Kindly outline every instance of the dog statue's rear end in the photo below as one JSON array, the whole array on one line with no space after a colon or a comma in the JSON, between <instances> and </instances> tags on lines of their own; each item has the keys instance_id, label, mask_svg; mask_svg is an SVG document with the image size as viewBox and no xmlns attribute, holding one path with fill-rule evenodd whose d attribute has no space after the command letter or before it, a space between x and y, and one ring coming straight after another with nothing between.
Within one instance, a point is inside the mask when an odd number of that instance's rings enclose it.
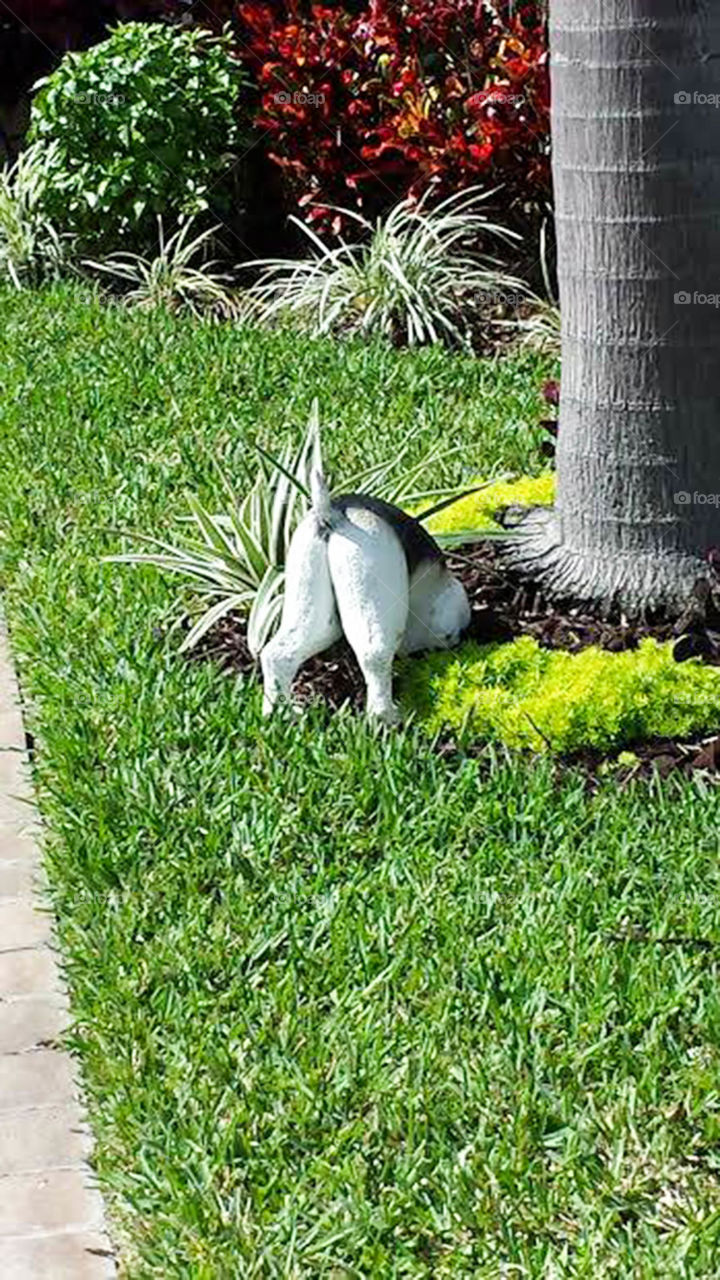
<instances>
[{"instance_id":1,"label":"dog statue's rear end","mask_svg":"<svg viewBox=\"0 0 720 1280\"><path fill-rule=\"evenodd\" d=\"M366 684L368 714L388 723L396 722L399 715L392 699L392 664L396 653L426 648L447 648L456 643L470 619L470 607L463 587L446 568L438 547L418 523L397 508L363 495L347 495L333 501L319 468L312 472L312 509L295 531L288 551L284 606L279 630L260 655L264 681L264 710L267 715L279 699L290 699L292 681L303 661L327 648L344 633L357 658Z\"/></svg>"}]
</instances>

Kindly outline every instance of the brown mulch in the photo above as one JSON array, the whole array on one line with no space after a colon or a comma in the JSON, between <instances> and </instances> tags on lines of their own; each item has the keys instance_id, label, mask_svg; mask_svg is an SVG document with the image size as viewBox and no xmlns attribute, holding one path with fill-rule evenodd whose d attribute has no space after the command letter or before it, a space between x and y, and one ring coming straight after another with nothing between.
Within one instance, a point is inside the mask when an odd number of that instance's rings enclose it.
<instances>
[{"instance_id":1,"label":"brown mulch","mask_svg":"<svg viewBox=\"0 0 720 1280\"><path fill-rule=\"evenodd\" d=\"M619 616L603 618L579 608L552 606L539 592L510 574L500 562L495 542L487 540L448 555L449 566L465 584L472 604L472 621L465 638L481 643L508 641L529 634L543 647L576 653L592 645L613 652L635 649L641 640L649 636L661 642L673 642L677 661L699 656L705 663L720 666L720 595L703 580L697 584L690 604L680 619L658 618L632 623ZM364 704L364 685L355 658L345 640L303 665L295 683L295 695L302 704L321 699L334 711L346 703L359 710ZM691 774L699 769L720 775L720 733L694 742L657 741L628 745L638 761L617 773L618 778L674 773ZM217 659L225 668L244 675L257 669L248 649L243 623L232 616L219 624L195 652L197 657ZM582 766L594 779L609 756L586 750L564 762ZM450 736L438 745L443 754L450 757L460 750Z\"/></svg>"},{"instance_id":2,"label":"brown mulch","mask_svg":"<svg viewBox=\"0 0 720 1280\"><path fill-rule=\"evenodd\" d=\"M364 682L355 658L347 642L342 640L304 664L294 682L293 695L299 703L306 705L313 701L322 700L334 711L347 703L359 710L364 706ZM248 648L244 623L238 617L228 617L219 623L196 649L193 656L216 659L226 670L243 675L255 672L259 669Z\"/></svg>"},{"instance_id":3,"label":"brown mulch","mask_svg":"<svg viewBox=\"0 0 720 1280\"><path fill-rule=\"evenodd\" d=\"M662 642L674 641L679 662L695 655L714 665L720 665L720 610L707 581L698 582L689 605L681 617L675 620L659 617L631 623L617 615L604 618L588 611L563 605L555 608L536 588L518 581L499 560L496 542L487 540L448 556L448 564L463 582L472 602L473 616L468 638L484 643L495 640L511 640L522 635L531 635L542 647L576 652L593 645L613 653L636 648L642 639L650 637Z\"/></svg>"}]
</instances>

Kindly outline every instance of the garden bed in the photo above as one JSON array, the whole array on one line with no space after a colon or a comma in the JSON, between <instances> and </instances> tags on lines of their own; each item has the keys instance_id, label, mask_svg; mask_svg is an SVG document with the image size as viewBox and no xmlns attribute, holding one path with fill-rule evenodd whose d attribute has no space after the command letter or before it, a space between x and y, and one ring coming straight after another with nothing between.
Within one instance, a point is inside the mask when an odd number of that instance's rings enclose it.
<instances>
[{"instance_id":1,"label":"garden bed","mask_svg":"<svg viewBox=\"0 0 720 1280\"><path fill-rule=\"evenodd\" d=\"M578 608L552 606L537 590L507 571L498 553L497 540L487 539L448 555L449 566L464 583L472 604L472 621L464 640L480 647L507 644L527 636L545 650L559 650L575 655L591 648L611 654L636 652L644 640L671 647L677 659L693 658L704 665L720 667L720 618L711 596L702 606L694 601L680 619L660 618L631 623L619 616L603 618ZM603 768L608 757L616 757L618 746L634 748L636 759L625 758L624 771L640 772L654 765L664 773L697 768L720 772L720 736L704 732L708 727L699 718L697 735L679 738L657 737L645 742L629 741L615 744L607 751L580 748L568 754L593 772ZM295 682L295 696L301 705L320 699L334 712L345 704L360 711L364 702L364 683L354 655L344 640L304 664ZM247 645L243 620L228 617L210 633L197 656L218 659L222 665L243 675L257 670ZM439 655L434 662L463 662L464 646L455 656ZM423 658L414 658L402 664L409 672ZM450 735L442 733L438 743L446 752Z\"/></svg>"}]
</instances>

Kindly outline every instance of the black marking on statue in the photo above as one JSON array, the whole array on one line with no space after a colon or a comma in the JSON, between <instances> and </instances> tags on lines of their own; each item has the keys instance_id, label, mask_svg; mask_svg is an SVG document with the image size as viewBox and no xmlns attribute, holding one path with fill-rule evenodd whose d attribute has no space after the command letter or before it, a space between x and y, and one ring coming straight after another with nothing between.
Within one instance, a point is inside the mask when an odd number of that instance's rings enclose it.
<instances>
[{"instance_id":1,"label":"black marking on statue","mask_svg":"<svg viewBox=\"0 0 720 1280\"><path fill-rule=\"evenodd\" d=\"M358 508L368 510L386 522L393 530L401 542L406 558L408 569L411 574L423 563L430 561L443 561L444 557L440 547L418 520L394 505L368 495L360 494L344 494L332 500L332 510L340 512L344 517L350 508Z\"/></svg>"}]
</instances>

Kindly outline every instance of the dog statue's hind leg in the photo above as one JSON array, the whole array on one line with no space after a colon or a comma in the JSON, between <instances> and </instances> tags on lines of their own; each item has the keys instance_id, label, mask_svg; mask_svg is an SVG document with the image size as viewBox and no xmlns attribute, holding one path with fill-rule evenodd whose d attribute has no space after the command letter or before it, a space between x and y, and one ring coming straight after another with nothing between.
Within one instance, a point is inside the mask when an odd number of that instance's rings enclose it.
<instances>
[{"instance_id":1,"label":"dog statue's hind leg","mask_svg":"<svg viewBox=\"0 0 720 1280\"><path fill-rule=\"evenodd\" d=\"M406 627L408 610L408 572L403 548L395 535L375 514L363 509L352 509L330 535L328 553L331 578L344 633L356 656L366 684L368 714L390 724L397 722L399 715L392 698L392 672L393 660Z\"/></svg>"},{"instance_id":2,"label":"dog statue's hind leg","mask_svg":"<svg viewBox=\"0 0 720 1280\"><path fill-rule=\"evenodd\" d=\"M329 570L327 542L320 534L315 516L311 515L303 520L294 534L288 553L285 576L286 582L282 616L279 630L263 649L260 656L264 685L263 713L269 715L278 700L290 699L293 680L303 662L330 646L342 633Z\"/></svg>"}]
</instances>

